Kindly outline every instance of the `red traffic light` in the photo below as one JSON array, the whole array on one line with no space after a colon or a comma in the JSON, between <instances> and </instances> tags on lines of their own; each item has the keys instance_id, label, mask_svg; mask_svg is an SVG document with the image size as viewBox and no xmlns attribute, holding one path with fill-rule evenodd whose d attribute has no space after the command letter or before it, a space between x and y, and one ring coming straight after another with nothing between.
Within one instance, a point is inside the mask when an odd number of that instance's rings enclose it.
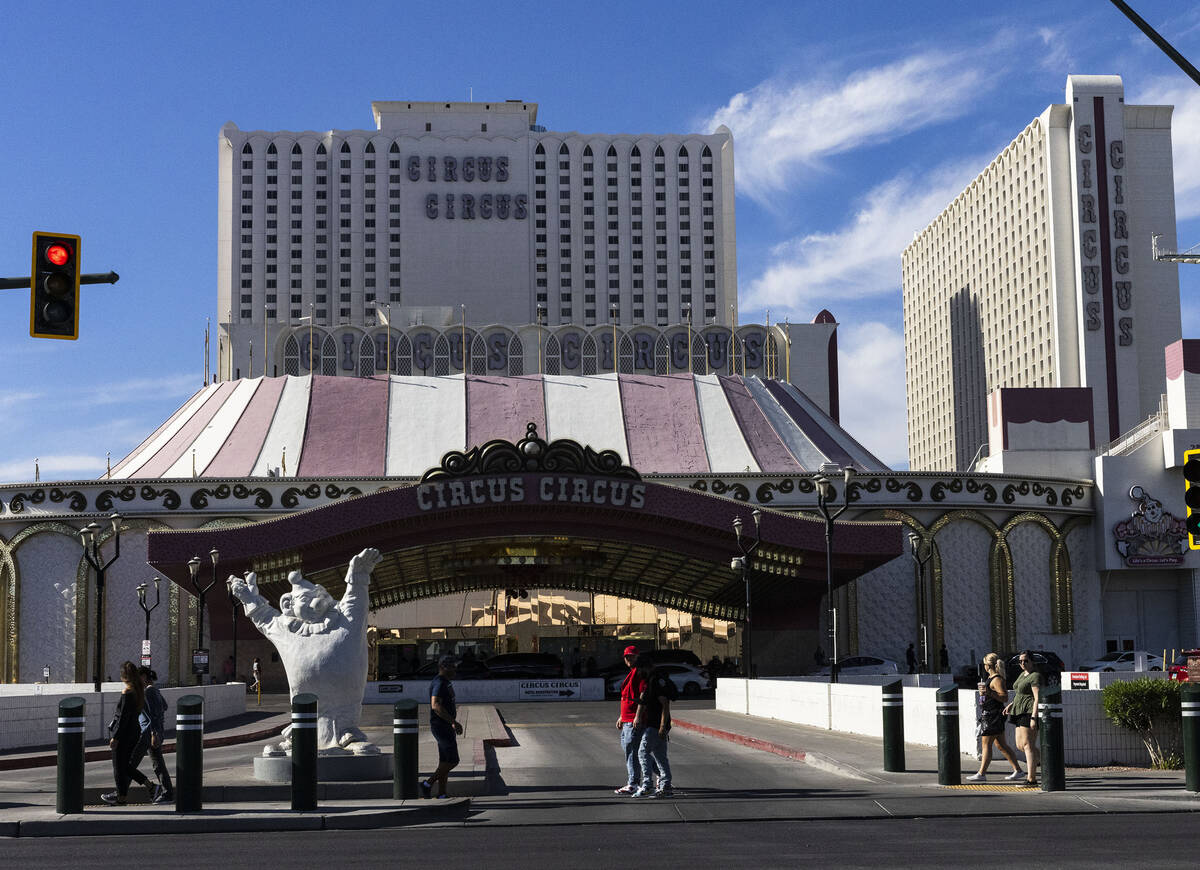
<instances>
[{"instance_id":1,"label":"red traffic light","mask_svg":"<svg viewBox=\"0 0 1200 870\"><path fill-rule=\"evenodd\" d=\"M47 261L56 266L62 266L68 262L71 256L70 249L64 245L60 244L52 244L45 249L45 257Z\"/></svg>"}]
</instances>

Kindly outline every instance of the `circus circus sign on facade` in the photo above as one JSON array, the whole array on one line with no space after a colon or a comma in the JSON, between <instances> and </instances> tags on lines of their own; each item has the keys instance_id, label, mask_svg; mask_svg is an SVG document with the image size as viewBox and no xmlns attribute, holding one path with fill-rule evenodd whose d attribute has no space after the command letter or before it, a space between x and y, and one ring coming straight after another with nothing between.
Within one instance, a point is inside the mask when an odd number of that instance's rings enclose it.
<instances>
[{"instance_id":1,"label":"circus circus sign on facade","mask_svg":"<svg viewBox=\"0 0 1200 870\"><path fill-rule=\"evenodd\" d=\"M1163 509L1162 503L1149 495L1141 486L1136 485L1130 488L1129 497L1138 504L1129 518L1116 524L1113 530L1116 548L1129 567L1170 566L1183 565L1187 544L1187 536L1184 522Z\"/></svg>"}]
</instances>

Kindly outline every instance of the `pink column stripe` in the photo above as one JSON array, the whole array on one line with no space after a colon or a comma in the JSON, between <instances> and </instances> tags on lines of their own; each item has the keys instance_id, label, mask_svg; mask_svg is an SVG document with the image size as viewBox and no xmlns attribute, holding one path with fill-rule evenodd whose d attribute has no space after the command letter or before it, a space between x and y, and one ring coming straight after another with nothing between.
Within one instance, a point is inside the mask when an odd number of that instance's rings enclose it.
<instances>
[{"instance_id":1,"label":"pink column stripe","mask_svg":"<svg viewBox=\"0 0 1200 870\"><path fill-rule=\"evenodd\" d=\"M286 381L286 377L263 378L250 402L222 446L201 476L206 477L248 477L253 469L271 423L281 394Z\"/></svg>"},{"instance_id":2,"label":"pink column stripe","mask_svg":"<svg viewBox=\"0 0 1200 870\"><path fill-rule=\"evenodd\" d=\"M115 477L125 468L128 463L150 444L165 430L171 425L195 403L201 401L200 397L207 387L202 387L186 401L161 425L148 437L116 465L111 468L111 476Z\"/></svg>"},{"instance_id":3,"label":"pink column stripe","mask_svg":"<svg viewBox=\"0 0 1200 870\"><path fill-rule=\"evenodd\" d=\"M138 478L159 478L186 452L212 419L226 400L237 387L238 381L227 381L220 384L205 402L187 422L137 473Z\"/></svg>"},{"instance_id":4,"label":"pink column stripe","mask_svg":"<svg viewBox=\"0 0 1200 870\"><path fill-rule=\"evenodd\" d=\"M471 448L497 438L515 442L524 437L528 423L533 422L537 427L539 436L546 437L546 415L543 383L540 375L515 377L468 376L466 383L466 447Z\"/></svg>"},{"instance_id":5,"label":"pink column stripe","mask_svg":"<svg viewBox=\"0 0 1200 870\"><path fill-rule=\"evenodd\" d=\"M629 454L629 464L643 473L705 473L710 470L694 385L690 373L667 376L620 375L618 379Z\"/></svg>"},{"instance_id":6,"label":"pink column stripe","mask_svg":"<svg viewBox=\"0 0 1200 870\"><path fill-rule=\"evenodd\" d=\"M727 400L750 449L762 471L772 473L793 473L803 471L803 467L787 449L746 387L740 376L719 376Z\"/></svg>"},{"instance_id":7,"label":"pink column stripe","mask_svg":"<svg viewBox=\"0 0 1200 870\"><path fill-rule=\"evenodd\" d=\"M388 383L386 379L317 376L313 378L303 450L297 475L303 477L358 476L382 476L385 472L388 401Z\"/></svg>"}]
</instances>

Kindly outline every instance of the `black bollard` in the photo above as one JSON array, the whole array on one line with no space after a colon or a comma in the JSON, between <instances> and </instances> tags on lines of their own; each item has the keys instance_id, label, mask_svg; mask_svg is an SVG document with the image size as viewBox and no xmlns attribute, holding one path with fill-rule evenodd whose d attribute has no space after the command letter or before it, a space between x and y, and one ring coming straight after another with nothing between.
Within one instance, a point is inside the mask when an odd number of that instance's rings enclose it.
<instances>
[{"instance_id":1,"label":"black bollard","mask_svg":"<svg viewBox=\"0 0 1200 870\"><path fill-rule=\"evenodd\" d=\"M291 729L290 733L291 749L291 809L297 811L309 811L317 809L317 709L318 697L311 693L299 693L292 698Z\"/></svg>"},{"instance_id":2,"label":"black bollard","mask_svg":"<svg viewBox=\"0 0 1200 870\"><path fill-rule=\"evenodd\" d=\"M1181 688L1181 707L1183 750L1185 766L1185 786L1188 791L1200 793L1200 684L1186 682Z\"/></svg>"},{"instance_id":3,"label":"black bollard","mask_svg":"<svg viewBox=\"0 0 1200 870\"><path fill-rule=\"evenodd\" d=\"M397 800L418 798L418 705L415 700L405 699L396 702L394 706L394 771L393 798Z\"/></svg>"},{"instance_id":4,"label":"black bollard","mask_svg":"<svg viewBox=\"0 0 1200 870\"><path fill-rule=\"evenodd\" d=\"M175 748L176 764L176 812L197 812L202 809L203 769L203 732L204 726L203 697L198 695L185 695L177 701Z\"/></svg>"},{"instance_id":5,"label":"black bollard","mask_svg":"<svg viewBox=\"0 0 1200 870\"><path fill-rule=\"evenodd\" d=\"M70 697L60 701L58 707L57 732L57 796L56 809L59 814L83 813L86 716L86 701L80 697Z\"/></svg>"},{"instance_id":6,"label":"black bollard","mask_svg":"<svg viewBox=\"0 0 1200 870\"><path fill-rule=\"evenodd\" d=\"M1062 695L1060 686L1051 686L1044 691L1039 703L1042 720L1040 724L1040 741L1042 777L1041 788L1045 792L1065 790L1065 772Z\"/></svg>"},{"instance_id":7,"label":"black bollard","mask_svg":"<svg viewBox=\"0 0 1200 870\"><path fill-rule=\"evenodd\" d=\"M961 785L961 763L960 750L958 689L955 684L938 690L936 694L937 720L938 772L940 785Z\"/></svg>"},{"instance_id":8,"label":"black bollard","mask_svg":"<svg viewBox=\"0 0 1200 870\"><path fill-rule=\"evenodd\" d=\"M883 686L881 698L882 706L883 738L884 770L890 772L905 772L903 689L903 682L899 680Z\"/></svg>"}]
</instances>

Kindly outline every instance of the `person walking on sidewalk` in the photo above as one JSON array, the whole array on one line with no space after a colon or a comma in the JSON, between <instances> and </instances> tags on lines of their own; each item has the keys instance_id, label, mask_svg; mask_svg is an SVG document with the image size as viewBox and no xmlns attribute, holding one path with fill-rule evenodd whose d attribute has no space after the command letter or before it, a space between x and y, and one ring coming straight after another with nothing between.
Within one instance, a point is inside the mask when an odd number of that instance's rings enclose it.
<instances>
[{"instance_id":1,"label":"person walking on sidewalk","mask_svg":"<svg viewBox=\"0 0 1200 870\"><path fill-rule=\"evenodd\" d=\"M668 758L668 743L671 724L670 704L677 696L675 685L666 672L661 668L650 670L652 666L648 656L644 654L638 657L638 669L649 671L642 697L640 716L644 727L638 758L642 775L641 786L632 794L634 798L647 797L663 798L673 796L671 771ZM657 789L652 791L651 770L656 768L658 775Z\"/></svg>"},{"instance_id":2,"label":"person walking on sidewalk","mask_svg":"<svg viewBox=\"0 0 1200 870\"><path fill-rule=\"evenodd\" d=\"M140 718L142 726L142 734L131 761L132 766L136 768L146 753L150 753L154 773L158 781L152 800L156 805L174 800L174 794L170 775L163 756L164 728L167 703L156 686L157 674L147 666L138 667L138 674L143 683L145 692L145 703Z\"/></svg>"},{"instance_id":3,"label":"person walking on sidewalk","mask_svg":"<svg viewBox=\"0 0 1200 870\"><path fill-rule=\"evenodd\" d=\"M638 789L643 779L638 755L643 731L642 725L644 720L639 716L640 703L645 687L645 673L639 673L635 665L638 652L635 645L625 647L623 654L624 662L630 668L621 686L620 695L620 713L615 725L620 732L621 745L624 750L627 774L627 781L625 785L616 789L613 793L621 795L633 795Z\"/></svg>"},{"instance_id":4,"label":"person walking on sidewalk","mask_svg":"<svg viewBox=\"0 0 1200 870\"><path fill-rule=\"evenodd\" d=\"M1023 671L1014 682L1015 699L1003 709L1015 728L1017 748L1024 752L1027 764L1026 777L1020 785L1031 788L1037 786L1037 768L1039 763L1038 736L1038 712L1043 677L1034 668L1032 653L1027 650L1020 654L1018 661Z\"/></svg>"},{"instance_id":5,"label":"person walking on sidewalk","mask_svg":"<svg viewBox=\"0 0 1200 870\"><path fill-rule=\"evenodd\" d=\"M439 672L431 682L429 691L431 696L430 729L437 743L439 764L429 778L419 783L422 796L426 798L434 797L433 788L437 783L437 798L447 798L447 781L449 772L460 762L456 736L463 734L463 727L456 719L457 709L452 681L456 674L456 659L450 655L443 655L439 660Z\"/></svg>"},{"instance_id":6,"label":"person walking on sidewalk","mask_svg":"<svg viewBox=\"0 0 1200 870\"><path fill-rule=\"evenodd\" d=\"M1005 740L1005 717L1002 711L1007 700L1007 691L998 654L991 652L984 657L983 664L985 673L978 686L979 696L977 704L977 732L982 744L980 766L976 774L966 777L967 781L978 782L986 781L986 773L992 759L993 745L997 748L1012 765L1014 771L1006 778L1010 780L1022 779L1023 774L1018 759Z\"/></svg>"},{"instance_id":7,"label":"person walking on sidewalk","mask_svg":"<svg viewBox=\"0 0 1200 870\"><path fill-rule=\"evenodd\" d=\"M133 662L127 660L122 664L121 673L124 688L109 725L112 760L116 790L101 795L101 800L110 805L125 805L131 780L150 788L150 782L136 767L134 755L142 734L139 722L145 699L144 687Z\"/></svg>"}]
</instances>

